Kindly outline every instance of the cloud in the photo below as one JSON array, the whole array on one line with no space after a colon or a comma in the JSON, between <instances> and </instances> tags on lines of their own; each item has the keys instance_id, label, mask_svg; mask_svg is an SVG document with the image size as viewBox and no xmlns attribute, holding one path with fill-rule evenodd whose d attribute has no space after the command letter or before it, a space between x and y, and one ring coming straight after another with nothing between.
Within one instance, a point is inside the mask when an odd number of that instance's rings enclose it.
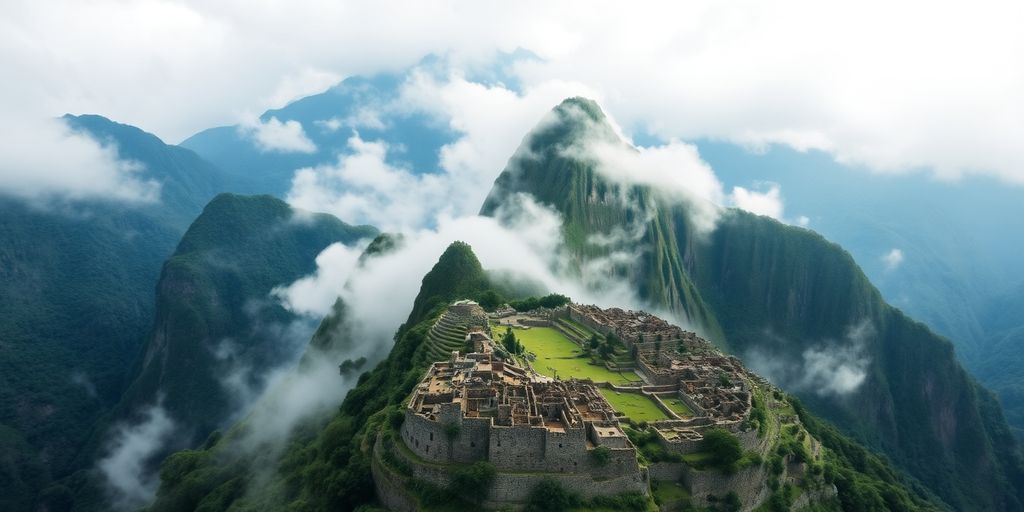
<instances>
[{"instance_id":1,"label":"cloud","mask_svg":"<svg viewBox=\"0 0 1024 512\"><path fill-rule=\"evenodd\" d=\"M321 88L329 78L403 69L430 53L451 55L460 68L485 61L498 51L529 50L540 58L508 67L511 78L528 88L556 81L580 83L597 92L626 128L642 126L666 140L720 139L760 148L772 144L828 151L838 159L888 173L925 169L950 180L965 174L989 174L1014 183L1024 183L1024 160L1017 143L1023 139L1024 77L1016 64L1024 50L1024 9L1012 2L981 0L966 10L958 3L868 1L843 4L799 0L780 4L746 1L741 9L709 0L679 3L634 4L526 1L493 6L462 0L415 5L397 1L362 3L309 0L282 5L271 3L173 1L19 2L0 23L0 61L10 77L0 90L9 103L30 101L52 116L69 110L102 112L123 121L149 128L169 140L177 140L206 127L237 122L239 113L280 106L287 98Z\"/></svg>"},{"instance_id":2,"label":"cloud","mask_svg":"<svg viewBox=\"0 0 1024 512\"><path fill-rule=\"evenodd\" d=\"M368 142L355 133L347 142L352 154L338 156L336 163L296 170L286 199L292 206L310 211L326 212L351 223L374 225L381 229L394 231L417 227L429 222L439 210L450 209L453 188L459 186L443 175L431 174L418 175L406 169L393 166L385 161L390 147L385 142Z\"/></svg>"},{"instance_id":3,"label":"cloud","mask_svg":"<svg viewBox=\"0 0 1024 512\"><path fill-rule=\"evenodd\" d=\"M264 122L257 119L243 124L239 128L243 135L250 137L259 150L265 152L294 153L313 153L317 150L316 146L306 135L300 122L293 120L281 122L276 117L272 117Z\"/></svg>"},{"instance_id":4,"label":"cloud","mask_svg":"<svg viewBox=\"0 0 1024 512\"><path fill-rule=\"evenodd\" d=\"M357 130L364 128L375 130L383 130L387 128L388 124L383 118L383 113L369 106L359 106L355 113L344 118L334 117L322 120L315 121L315 124L324 131L330 133L336 132L345 127Z\"/></svg>"},{"instance_id":5,"label":"cloud","mask_svg":"<svg viewBox=\"0 0 1024 512\"><path fill-rule=\"evenodd\" d=\"M774 383L794 392L814 393L820 396L843 396L856 391L866 379L870 362L867 346L877 334L873 324L865 319L848 327L843 338L838 340L823 340L804 349L797 358L784 355L791 343L769 333L766 337L767 342L752 349L743 357L749 367Z\"/></svg>"},{"instance_id":6,"label":"cloud","mask_svg":"<svg viewBox=\"0 0 1024 512\"><path fill-rule=\"evenodd\" d=\"M327 316L331 311L331 307L340 294L341 289L356 267L361 254L368 244L364 243L351 247L335 242L322 251L316 258L317 271L312 275L301 278L286 286L275 287L271 292L272 296L278 298L284 307L296 314L319 317Z\"/></svg>"},{"instance_id":7,"label":"cloud","mask_svg":"<svg viewBox=\"0 0 1024 512\"><path fill-rule=\"evenodd\" d=\"M161 451L174 432L175 425L161 405L157 404L146 409L141 413L142 421L134 424L124 423L115 426L107 455L99 461L97 467L106 480L112 504L119 510L136 510L148 504L159 485L159 476L157 470L151 470L153 463L151 459Z\"/></svg>"},{"instance_id":8,"label":"cloud","mask_svg":"<svg viewBox=\"0 0 1024 512\"><path fill-rule=\"evenodd\" d=\"M70 380L72 384L82 387L90 398L96 398L98 395L95 385L87 374L79 369L72 372Z\"/></svg>"},{"instance_id":9,"label":"cloud","mask_svg":"<svg viewBox=\"0 0 1024 512\"><path fill-rule=\"evenodd\" d=\"M597 304L635 307L639 304L628 281L587 274L600 269L584 269L583 276L562 274L569 266L561 246L561 219L559 215L524 196L499 212L499 219L472 215L456 218L440 214L435 226L408 231L395 250L366 259L353 261L353 251L330 246L317 257L317 271L273 291L271 296L293 312L318 319L339 297L344 305L344 320L334 327L347 342L342 347L310 348L298 367L284 366L266 376L267 385L254 403L246 423L249 427L234 448L263 456L278 453L290 432L303 421L331 413L355 384L358 375L340 375L337 364L346 359L367 358L367 369L386 357L392 346L394 334L407 317L425 275L452 241L460 240L469 243L485 268L509 276L525 277L549 290L568 294L578 300ZM225 359L231 357L231 344L224 346ZM240 379L225 377L225 385L231 385ZM586 282L601 283L601 288L588 287Z\"/></svg>"},{"instance_id":10,"label":"cloud","mask_svg":"<svg viewBox=\"0 0 1024 512\"><path fill-rule=\"evenodd\" d=\"M796 224L801 227L807 227L810 223L810 218L806 216L802 215L798 216L796 220Z\"/></svg>"},{"instance_id":11,"label":"cloud","mask_svg":"<svg viewBox=\"0 0 1024 512\"><path fill-rule=\"evenodd\" d=\"M893 271L900 267L904 260L904 254L902 250L897 248L894 248L884 254L880 258L884 265L885 271Z\"/></svg>"},{"instance_id":12,"label":"cloud","mask_svg":"<svg viewBox=\"0 0 1024 512\"><path fill-rule=\"evenodd\" d=\"M771 183L766 185L768 190L760 192L742 187L736 185L729 197L732 204L739 208L755 214L771 217L777 220L783 220L783 215L784 207L779 184Z\"/></svg>"},{"instance_id":13,"label":"cloud","mask_svg":"<svg viewBox=\"0 0 1024 512\"><path fill-rule=\"evenodd\" d=\"M9 121L9 129L0 139L0 192L42 203L57 199L96 199L122 201L132 203L151 203L159 200L160 183L142 177L143 167L137 162L120 159L115 145L106 141L99 141L87 134L70 128L64 120L31 117Z\"/></svg>"},{"instance_id":14,"label":"cloud","mask_svg":"<svg viewBox=\"0 0 1024 512\"><path fill-rule=\"evenodd\" d=\"M327 119L320 124L327 130L339 130L344 126L372 123L386 124L391 113L425 113L450 126L460 136L440 149L440 172L430 173L388 164L388 155L398 149L382 141L365 140L356 130L347 138L350 154L340 155L332 163L296 170L287 199L293 206L311 211L328 212L350 223L368 223L386 231L414 230L435 225L439 216L460 217L473 214L478 210L495 179L525 134L555 105L568 95L587 90L577 84L556 82L518 92L496 85L491 86L469 81L457 73L439 77L424 70L415 70L401 88L400 94L386 104L360 107L354 120Z\"/></svg>"}]
</instances>

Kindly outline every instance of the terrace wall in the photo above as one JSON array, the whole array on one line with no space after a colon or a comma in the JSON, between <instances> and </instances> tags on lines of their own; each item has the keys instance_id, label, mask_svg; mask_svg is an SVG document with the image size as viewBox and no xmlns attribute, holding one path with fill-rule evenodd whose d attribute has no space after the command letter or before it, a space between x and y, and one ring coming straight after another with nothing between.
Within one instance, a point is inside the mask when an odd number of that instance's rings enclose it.
<instances>
[{"instance_id":1,"label":"terrace wall","mask_svg":"<svg viewBox=\"0 0 1024 512\"><path fill-rule=\"evenodd\" d=\"M488 418L461 418L461 408L456 407L457 416L443 415L440 421L434 421L407 410L405 420L400 430L401 438L411 450L423 459L441 463L452 462L468 463L487 459L490 439L490 431L492 420ZM455 425L458 429L458 434L452 439L448 438L447 425Z\"/></svg>"},{"instance_id":2,"label":"terrace wall","mask_svg":"<svg viewBox=\"0 0 1024 512\"><path fill-rule=\"evenodd\" d=\"M518 323L525 326L534 327L551 327L553 322L549 319L528 318L518 318Z\"/></svg>"},{"instance_id":3,"label":"terrace wall","mask_svg":"<svg viewBox=\"0 0 1024 512\"><path fill-rule=\"evenodd\" d=\"M483 505L492 508L521 505L527 501L532 490L544 479L551 479L586 498L602 495L611 495L632 491L648 494L648 479L646 471L638 466L632 450L612 450L611 460L599 468L588 463L587 469L577 472L551 472L543 471L510 473L499 470L492 486L488 491ZM404 488L406 478L393 472L380 460L384 445L379 438L375 444L372 468L378 496L382 503L395 510L414 510L415 501ZM408 457L401 449L393 449L393 454L407 461L413 472L413 478L421 479L443 487L450 483L450 468L446 465L429 465ZM580 467L590 458L584 456L580 461Z\"/></svg>"}]
</instances>

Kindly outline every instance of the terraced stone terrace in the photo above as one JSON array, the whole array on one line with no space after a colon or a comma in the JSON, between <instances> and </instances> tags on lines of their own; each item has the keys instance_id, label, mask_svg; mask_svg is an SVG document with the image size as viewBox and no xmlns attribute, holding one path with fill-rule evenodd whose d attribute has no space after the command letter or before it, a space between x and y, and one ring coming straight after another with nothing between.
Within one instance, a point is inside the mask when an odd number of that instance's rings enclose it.
<instances>
[{"instance_id":1,"label":"terraced stone terrace","mask_svg":"<svg viewBox=\"0 0 1024 512\"><path fill-rule=\"evenodd\" d=\"M469 301L461 301L452 305L449 309L435 324L428 333L425 343L426 347L428 360L444 360L450 357L452 351L464 351L466 347L466 336L470 328L487 328L487 316L479 306Z\"/></svg>"}]
</instances>

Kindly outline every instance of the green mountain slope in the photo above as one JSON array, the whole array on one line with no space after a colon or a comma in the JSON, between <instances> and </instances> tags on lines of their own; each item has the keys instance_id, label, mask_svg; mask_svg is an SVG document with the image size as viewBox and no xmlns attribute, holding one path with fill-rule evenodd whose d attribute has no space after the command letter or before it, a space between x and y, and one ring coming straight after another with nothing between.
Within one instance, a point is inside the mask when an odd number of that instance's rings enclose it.
<instances>
[{"instance_id":1,"label":"green mountain slope","mask_svg":"<svg viewBox=\"0 0 1024 512\"><path fill-rule=\"evenodd\" d=\"M583 141L614 137L599 107L589 100L571 99L563 103L528 137L499 177L481 212L493 216L523 192L563 214L565 245L580 264L601 256L606 248L593 243L593 236L618 228L641 233L632 243L639 258L618 272L634 282L639 295L654 308L662 308L689 319L719 344L746 358L754 369L785 369L777 379L802 396L814 411L881 450L957 509L1020 510L1024 483L1017 447L993 398L970 378L956 362L951 344L886 304L846 252L812 232L739 211L725 210L712 233L698 233L694 227L692 202L670 200L647 186L619 184L599 175L596 164L573 150ZM863 340L847 344L855 371L864 371L863 382L850 392L833 392L813 380L831 377L810 364L826 361L857 326L864 326Z\"/></svg>"},{"instance_id":2,"label":"green mountain slope","mask_svg":"<svg viewBox=\"0 0 1024 512\"><path fill-rule=\"evenodd\" d=\"M222 186L220 171L188 150L168 145L149 133L96 116L65 116L68 125L116 148L120 158L140 163L139 178L161 183L160 199L157 203L133 204L95 200L39 204L0 195L0 429L25 442L0 443L0 459L30 462L0 465L0 481L11 484L0 492L12 505L0 504L0 509L16 510L29 508L39 490L39 485L76 469L73 462L94 421L116 403L128 382L130 367L154 318L153 290L162 266L191 220Z\"/></svg>"},{"instance_id":3,"label":"green mountain slope","mask_svg":"<svg viewBox=\"0 0 1024 512\"><path fill-rule=\"evenodd\" d=\"M229 419L239 406L234 396L238 391L226 388L223 381L241 368L242 385L259 389L268 369L295 361L310 332L290 333L288 328L297 317L269 298L271 290L315 271L315 256L332 243L350 244L377 234L373 227L348 225L331 216L318 214L299 219L287 204L269 196L240 196L223 193L211 201L182 238L174 255L165 264L157 289L156 321L138 367L138 373L119 407L124 414L160 402L181 431L191 433L191 442L202 439Z\"/></svg>"},{"instance_id":4,"label":"green mountain slope","mask_svg":"<svg viewBox=\"0 0 1024 512\"><path fill-rule=\"evenodd\" d=\"M280 460L262 460L263 454L249 454L240 463L233 460L237 451L234 442L243 435L244 425L235 426L215 447L205 450L178 452L163 463L161 474L161 487L152 510L192 510L199 506L207 506L209 510L225 510L231 505L260 510L284 509L288 503L309 509L328 510L349 509L372 499L373 489L369 471L369 460L359 447L365 436L382 417L388 404L398 403L418 380L426 362L425 355L416 353L433 321L442 313L448 302L458 297L479 295L486 291L487 279L479 262L467 244L455 243L448 248L424 279L415 303L424 304L430 299L441 302L428 311L412 314L396 335L396 343L387 359L370 372L360 376L358 386L349 392L337 415L326 424L298 430L288 442L289 449ZM329 333L343 337L347 333L329 328L342 322L337 317L330 317L323 322L312 343L316 346L345 344L345 340L323 338ZM273 483L252 487L256 474L251 468L263 465L278 467Z\"/></svg>"},{"instance_id":5,"label":"green mountain slope","mask_svg":"<svg viewBox=\"0 0 1024 512\"><path fill-rule=\"evenodd\" d=\"M964 356L968 366L983 383L997 394L1018 439L1024 439L1024 284L1016 286L988 301L984 308L982 322L986 327L983 343L980 349Z\"/></svg>"},{"instance_id":6,"label":"green mountain slope","mask_svg":"<svg viewBox=\"0 0 1024 512\"><path fill-rule=\"evenodd\" d=\"M152 511L216 510L353 510L365 505L374 505L374 489L370 473L370 448L376 433L393 420L406 397L430 363L426 356L426 333L452 300L465 297L483 297L489 293L496 293L469 247L457 242L448 248L424 279L415 303L423 304L435 296L438 304L425 311L412 314L395 336L395 344L386 360L359 378L359 385L349 393L333 419L317 428L301 429L289 439L287 452L278 460L255 454L239 457L234 445L246 428L240 424L212 446L177 453L166 460L162 468L162 484ZM883 461L820 422L795 403L801 418L830 451L840 502L854 508L870 503L884 507L888 503L897 503L909 510L930 509L927 498L907 487L895 471ZM269 480L256 477L254 469L270 464L277 469Z\"/></svg>"}]
</instances>

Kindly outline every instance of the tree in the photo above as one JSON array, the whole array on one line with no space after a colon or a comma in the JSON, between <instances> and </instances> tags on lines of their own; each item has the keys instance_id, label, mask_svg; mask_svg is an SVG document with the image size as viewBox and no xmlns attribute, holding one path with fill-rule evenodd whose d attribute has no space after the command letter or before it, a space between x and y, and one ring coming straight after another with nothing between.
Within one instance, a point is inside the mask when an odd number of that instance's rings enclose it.
<instances>
[{"instance_id":1,"label":"tree","mask_svg":"<svg viewBox=\"0 0 1024 512\"><path fill-rule=\"evenodd\" d=\"M721 469L726 470L733 469L738 461L742 458L743 452L738 440L731 432L719 427L714 427L707 430L704 434L703 449L711 454L711 464Z\"/></svg>"},{"instance_id":2,"label":"tree","mask_svg":"<svg viewBox=\"0 0 1024 512\"><path fill-rule=\"evenodd\" d=\"M582 501L579 496L565 489L555 481L549 478L545 478L534 487L529 496L526 510L540 512L559 512L580 506Z\"/></svg>"},{"instance_id":3,"label":"tree","mask_svg":"<svg viewBox=\"0 0 1024 512\"><path fill-rule=\"evenodd\" d=\"M742 509L742 504L737 493L735 491L731 491L727 493L722 501L722 507L724 511L729 512L734 512L738 511Z\"/></svg>"},{"instance_id":4,"label":"tree","mask_svg":"<svg viewBox=\"0 0 1024 512\"><path fill-rule=\"evenodd\" d=\"M511 327L509 327L502 338L502 346L510 353L514 355L521 355L524 351L524 347L517 339Z\"/></svg>"},{"instance_id":5,"label":"tree","mask_svg":"<svg viewBox=\"0 0 1024 512\"><path fill-rule=\"evenodd\" d=\"M599 353L602 359L608 360L614 352L614 345L609 341L607 341L599 347Z\"/></svg>"},{"instance_id":6,"label":"tree","mask_svg":"<svg viewBox=\"0 0 1024 512\"><path fill-rule=\"evenodd\" d=\"M600 466L606 465L611 459L611 450L605 446L599 446L590 451L590 455L596 464Z\"/></svg>"},{"instance_id":7,"label":"tree","mask_svg":"<svg viewBox=\"0 0 1024 512\"><path fill-rule=\"evenodd\" d=\"M599 347L600 343L600 339L598 337L596 333L595 333L591 335L591 336L588 343L589 348L595 350Z\"/></svg>"},{"instance_id":8,"label":"tree","mask_svg":"<svg viewBox=\"0 0 1024 512\"><path fill-rule=\"evenodd\" d=\"M467 497L473 501L479 503L485 498L496 477L497 470L493 464L481 461L452 470L449 490L460 496Z\"/></svg>"}]
</instances>

